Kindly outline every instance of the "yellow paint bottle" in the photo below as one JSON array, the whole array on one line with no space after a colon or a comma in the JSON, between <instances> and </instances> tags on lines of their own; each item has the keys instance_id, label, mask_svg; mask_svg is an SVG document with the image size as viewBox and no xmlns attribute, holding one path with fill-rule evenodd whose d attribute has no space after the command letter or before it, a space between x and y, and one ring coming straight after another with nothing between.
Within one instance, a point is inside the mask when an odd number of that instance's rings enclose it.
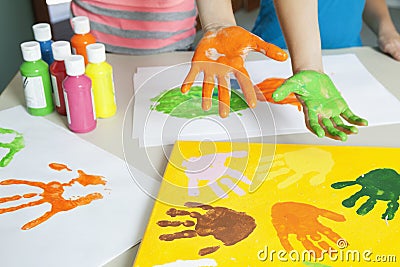
<instances>
[{"instance_id":1,"label":"yellow paint bottle","mask_svg":"<svg viewBox=\"0 0 400 267\"><path fill-rule=\"evenodd\" d=\"M115 92L113 78L113 73L112 66L106 62L105 45L100 43L94 43L96 44L91 44L86 47L88 58L88 64L86 67L86 74L92 81L92 88L96 114L98 118L107 118L113 116L116 112L117 109L115 97Z\"/></svg>"}]
</instances>

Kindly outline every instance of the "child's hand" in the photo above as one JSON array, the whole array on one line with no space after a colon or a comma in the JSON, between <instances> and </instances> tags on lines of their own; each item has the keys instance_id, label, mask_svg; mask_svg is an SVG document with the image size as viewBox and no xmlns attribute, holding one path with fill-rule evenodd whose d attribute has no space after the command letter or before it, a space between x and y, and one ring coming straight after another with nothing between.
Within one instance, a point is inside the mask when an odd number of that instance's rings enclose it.
<instances>
[{"instance_id":1,"label":"child's hand","mask_svg":"<svg viewBox=\"0 0 400 267\"><path fill-rule=\"evenodd\" d=\"M221 117L227 117L230 110L230 95L229 72L234 74L243 92L249 107L255 107L256 103L256 94L248 73L244 66L245 58L250 51L256 51L262 53L271 58L280 61L286 60L288 56L287 53L275 45L267 43L257 36L238 26L232 26L207 32L198 45L192 59L192 66L182 86L181 90L184 94L189 91L197 75L202 72L204 73L202 109L207 110L211 109L211 102L215 79L216 77L218 83L219 113Z\"/></svg>"},{"instance_id":2,"label":"child's hand","mask_svg":"<svg viewBox=\"0 0 400 267\"><path fill-rule=\"evenodd\" d=\"M344 124L340 117L342 117L352 124L364 126L368 125L368 121L355 115L349 108L347 104L331 80L328 75L316 71L306 70L298 73L285 81L273 94L274 101L280 101L287 97L290 93L294 92L299 100L302 104L306 122L307 128L319 137L325 136L325 132L328 137L335 139L339 139L343 141L347 140L347 134L357 133L358 129L354 126L349 126Z\"/></svg>"},{"instance_id":3,"label":"child's hand","mask_svg":"<svg viewBox=\"0 0 400 267\"><path fill-rule=\"evenodd\" d=\"M380 49L385 53L386 53L390 55L395 59L400 61L400 37L399 33L395 32L394 33L384 34L380 34L380 35L378 40Z\"/></svg>"}]
</instances>

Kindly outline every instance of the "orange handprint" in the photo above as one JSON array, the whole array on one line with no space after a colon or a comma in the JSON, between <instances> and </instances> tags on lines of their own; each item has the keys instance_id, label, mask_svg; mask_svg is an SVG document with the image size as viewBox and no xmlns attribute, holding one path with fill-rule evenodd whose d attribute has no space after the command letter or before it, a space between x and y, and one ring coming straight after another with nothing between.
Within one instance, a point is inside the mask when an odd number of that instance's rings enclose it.
<instances>
[{"instance_id":1,"label":"orange handprint","mask_svg":"<svg viewBox=\"0 0 400 267\"><path fill-rule=\"evenodd\" d=\"M322 240L321 234L326 236L327 238L336 243L342 239L338 234L328 227L320 223L317 219L321 216L337 222L343 222L346 220L344 216L340 214L324 209L321 209L311 205L303 203L291 202L278 202L272 206L271 216L272 218L272 223L276 229L279 240L286 251L292 251L294 249L288 238L290 234L294 234L296 236L297 240L301 242L305 249L315 252L316 257L320 257L322 252L321 248L327 251L329 251L331 247L326 241ZM316 242L321 247L317 247L312 241Z\"/></svg>"},{"instance_id":2,"label":"orange handprint","mask_svg":"<svg viewBox=\"0 0 400 267\"><path fill-rule=\"evenodd\" d=\"M79 206L90 204L92 201L103 198L102 194L98 193L93 193L74 199L64 199L63 194L66 187L70 187L76 182L83 186L96 185L105 185L106 183L102 176L92 175L87 174L81 170L77 170L78 176L67 183L61 183L57 181L52 181L48 183L15 179L9 179L0 182L0 186L11 185L26 185L39 188L44 191L41 193L29 193L22 195L16 195L9 197L4 197L0 198L0 203L4 203L14 201L25 198L32 198L36 196L42 197L38 200L16 206L5 208L0 208L0 214L11 212L25 208L40 205L46 203L51 204L51 209L41 216L27 223L20 228L23 230L28 230L44 222L59 212L71 210ZM52 170L60 171L64 170L71 171L66 165L58 163L52 163L48 165Z\"/></svg>"}]
</instances>

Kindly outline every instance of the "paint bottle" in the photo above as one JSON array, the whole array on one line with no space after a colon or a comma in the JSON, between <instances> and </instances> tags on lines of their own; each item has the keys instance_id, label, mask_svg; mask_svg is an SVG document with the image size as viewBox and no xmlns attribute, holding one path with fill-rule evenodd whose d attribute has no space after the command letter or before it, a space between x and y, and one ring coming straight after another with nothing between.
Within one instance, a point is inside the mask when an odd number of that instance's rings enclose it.
<instances>
[{"instance_id":1,"label":"paint bottle","mask_svg":"<svg viewBox=\"0 0 400 267\"><path fill-rule=\"evenodd\" d=\"M71 43L72 49L74 54L83 56L85 61L85 66L88 62L86 50L86 46L90 44L95 43L96 41L95 37L90 33L90 25L88 17L84 16L79 16L72 18L72 26L74 33L75 33L71 39Z\"/></svg>"},{"instance_id":2,"label":"paint bottle","mask_svg":"<svg viewBox=\"0 0 400 267\"><path fill-rule=\"evenodd\" d=\"M39 23L32 26L33 31L35 40L39 42L40 46L41 54L43 60L50 66L53 62L54 61L52 51L51 44L53 43L50 25L47 23Z\"/></svg>"},{"instance_id":3,"label":"paint bottle","mask_svg":"<svg viewBox=\"0 0 400 267\"><path fill-rule=\"evenodd\" d=\"M89 77L84 74L85 70L84 58L80 55L71 55L65 59L65 64L67 76L63 83L64 95L69 129L74 132L81 133L85 133L94 130L97 124L94 105L92 91L92 83Z\"/></svg>"},{"instance_id":4,"label":"paint bottle","mask_svg":"<svg viewBox=\"0 0 400 267\"><path fill-rule=\"evenodd\" d=\"M49 114L53 111L52 90L49 72L49 68L47 63L41 59L40 44L35 41L28 41L30 42L25 42L20 45L23 58L25 62L21 64L20 69L21 76L22 76L24 92L28 113L37 116L43 116Z\"/></svg>"},{"instance_id":5,"label":"paint bottle","mask_svg":"<svg viewBox=\"0 0 400 267\"><path fill-rule=\"evenodd\" d=\"M67 57L71 55L71 47L69 42L65 41L57 41L52 44L52 48L53 54L55 60L50 66L50 71L52 84L53 88L54 100L55 107L57 112L62 115L66 115L66 110L63 92L62 83L67 75L64 61Z\"/></svg>"},{"instance_id":6,"label":"paint bottle","mask_svg":"<svg viewBox=\"0 0 400 267\"><path fill-rule=\"evenodd\" d=\"M106 62L106 57L105 48L104 44L98 43L87 45L88 64L86 67L86 74L92 81L92 87L93 93L96 112L98 118L107 118L113 116L116 112L117 108L115 99L115 95L113 77L113 73L112 66Z\"/></svg>"}]
</instances>

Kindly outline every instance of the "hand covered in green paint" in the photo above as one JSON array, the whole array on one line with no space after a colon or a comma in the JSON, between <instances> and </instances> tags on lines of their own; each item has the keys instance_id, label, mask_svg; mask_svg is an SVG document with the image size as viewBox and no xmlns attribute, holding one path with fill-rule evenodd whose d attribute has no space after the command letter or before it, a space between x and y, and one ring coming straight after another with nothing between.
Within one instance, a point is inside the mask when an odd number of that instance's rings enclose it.
<instances>
[{"instance_id":1,"label":"hand covered in green paint","mask_svg":"<svg viewBox=\"0 0 400 267\"><path fill-rule=\"evenodd\" d=\"M352 124L364 126L368 125L367 120L360 118L352 112L343 98L331 80L328 75L316 71L306 70L298 73L288 79L274 92L272 96L275 101L280 101L286 98L290 93L294 93L303 106L303 110L305 115L306 124L309 130L316 134L319 137L327 136L334 139L339 139L343 141L347 140L347 134L357 133L358 129L354 126L345 125L340 117L342 117L347 121Z\"/></svg>"},{"instance_id":2,"label":"hand covered in green paint","mask_svg":"<svg viewBox=\"0 0 400 267\"><path fill-rule=\"evenodd\" d=\"M244 66L245 58L250 51L257 51L273 59L280 61L285 61L288 57L287 53L275 45L265 42L261 38L238 26L230 26L208 31L200 41L193 56L191 68L183 83L181 90L183 94L189 91L197 75L203 72L204 76L202 100L202 106L203 110L209 110L211 107L215 78L218 84L219 113L221 117L228 117L230 109L230 84L229 74L233 73L238 81L249 107L255 107L256 103L256 96L255 89Z\"/></svg>"}]
</instances>

